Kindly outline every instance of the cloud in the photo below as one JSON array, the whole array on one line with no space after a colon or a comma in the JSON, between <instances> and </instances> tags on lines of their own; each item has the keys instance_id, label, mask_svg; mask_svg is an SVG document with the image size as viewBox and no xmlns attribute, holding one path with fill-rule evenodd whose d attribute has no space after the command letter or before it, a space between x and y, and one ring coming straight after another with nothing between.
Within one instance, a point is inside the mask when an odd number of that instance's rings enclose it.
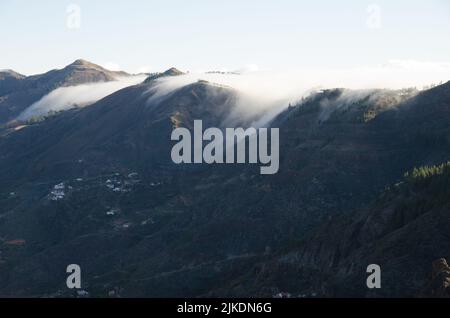
<instances>
[{"instance_id":1,"label":"cloud","mask_svg":"<svg viewBox=\"0 0 450 318\"><path fill-rule=\"evenodd\" d=\"M18 117L19 120L27 120L33 117L45 115L52 111L61 111L76 107L83 107L93 103L123 88L140 83L145 79L145 76L132 76L119 78L115 81L90 84L86 84L75 86L61 87L54 90L24 110Z\"/></svg>"},{"instance_id":2,"label":"cloud","mask_svg":"<svg viewBox=\"0 0 450 318\"><path fill-rule=\"evenodd\" d=\"M390 89L398 89L412 87L421 88L426 85L437 84L450 80L450 63L437 63L412 60L392 60L380 66L339 69L319 69L291 70L283 72L271 71L263 71L250 67L251 72L243 72L242 74L192 73L181 76L161 78L157 80L155 85L150 89L151 94L148 103L156 103L164 98L173 91L182 87L200 80L204 80L214 83L229 86L240 92L238 106L234 112L230 114L230 118L242 116L259 117L254 114L260 114L259 119L254 125L262 125L288 106L289 103L295 103L303 97L308 95L313 91L330 88L345 88L357 90Z\"/></svg>"},{"instance_id":3,"label":"cloud","mask_svg":"<svg viewBox=\"0 0 450 318\"><path fill-rule=\"evenodd\" d=\"M407 87L415 87L420 88L426 85L437 84L450 80L450 62L430 62L407 59L405 60L391 60L384 64L378 66L341 69L314 69L279 71L269 71L261 70L255 65L249 65L240 69L240 74L228 73L223 74L198 72L174 77L167 77L158 79L148 92L148 104L156 104L172 92L186 85L202 80L234 88L238 93L237 107L229 115L230 120L234 118L256 118L255 125L263 125L291 103L295 103L303 97L318 89L335 88L362 89L399 89ZM146 76L136 76L128 78L123 78L114 82L90 84L71 87L59 88L32 105L20 115L19 119L28 119L33 116L46 114L50 111L58 111L77 106L84 106L92 103L120 89L143 81Z\"/></svg>"},{"instance_id":4,"label":"cloud","mask_svg":"<svg viewBox=\"0 0 450 318\"><path fill-rule=\"evenodd\" d=\"M235 71L235 72L243 74L246 73L255 72L259 71L259 66L255 64L248 64L243 67Z\"/></svg>"}]
</instances>

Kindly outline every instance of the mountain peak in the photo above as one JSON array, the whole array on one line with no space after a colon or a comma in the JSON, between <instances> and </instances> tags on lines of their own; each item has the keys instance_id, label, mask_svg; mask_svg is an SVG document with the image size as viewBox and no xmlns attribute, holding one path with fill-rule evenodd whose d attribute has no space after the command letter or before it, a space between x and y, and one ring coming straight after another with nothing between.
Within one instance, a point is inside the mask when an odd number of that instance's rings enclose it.
<instances>
[{"instance_id":1,"label":"mountain peak","mask_svg":"<svg viewBox=\"0 0 450 318\"><path fill-rule=\"evenodd\" d=\"M71 64L69 65L78 66L91 66L96 65L86 60L82 59L78 59L76 60Z\"/></svg>"},{"instance_id":2,"label":"mountain peak","mask_svg":"<svg viewBox=\"0 0 450 318\"><path fill-rule=\"evenodd\" d=\"M176 76L186 74L174 67L171 68L162 73L163 75L168 76Z\"/></svg>"},{"instance_id":3,"label":"mountain peak","mask_svg":"<svg viewBox=\"0 0 450 318\"><path fill-rule=\"evenodd\" d=\"M110 71L101 66L88 61L83 59L77 59L77 60L67 66L66 68L73 69L91 69L107 72Z\"/></svg>"},{"instance_id":4,"label":"mountain peak","mask_svg":"<svg viewBox=\"0 0 450 318\"><path fill-rule=\"evenodd\" d=\"M8 77L18 79L22 79L26 77L26 76L23 75L14 71L15 70L7 69L3 69L1 70L0 71L0 78L4 78Z\"/></svg>"},{"instance_id":5,"label":"mountain peak","mask_svg":"<svg viewBox=\"0 0 450 318\"><path fill-rule=\"evenodd\" d=\"M185 73L181 71L174 67L171 68L161 73L155 73L150 75L144 82L144 83L148 83L156 79L164 77L168 77L184 75Z\"/></svg>"}]
</instances>

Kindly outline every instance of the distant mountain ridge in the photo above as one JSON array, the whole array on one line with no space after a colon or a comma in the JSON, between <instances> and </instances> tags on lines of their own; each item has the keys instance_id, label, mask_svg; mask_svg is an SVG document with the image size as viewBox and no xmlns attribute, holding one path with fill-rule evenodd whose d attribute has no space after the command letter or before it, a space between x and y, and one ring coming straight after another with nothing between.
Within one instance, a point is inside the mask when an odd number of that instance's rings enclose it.
<instances>
[{"instance_id":1,"label":"distant mountain ridge","mask_svg":"<svg viewBox=\"0 0 450 318\"><path fill-rule=\"evenodd\" d=\"M8 69L3 69L5 70L0 70L0 80L3 80L9 77L9 78L22 79L26 77L26 76L16 72L14 70Z\"/></svg>"},{"instance_id":2,"label":"distant mountain ridge","mask_svg":"<svg viewBox=\"0 0 450 318\"><path fill-rule=\"evenodd\" d=\"M21 75L13 71L6 71L0 72L0 124L5 123L13 119L18 115L26 108L53 90L59 87L74 86L82 84L114 81L119 77L130 76L125 72L110 71L100 66L84 60L80 59L62 69L58 70L52 70L47 73L29 76Z\"/></svg>"},{"instance_id":3,"label":"distant mountain ridge","mask_svg":"<svg viewBox=\"0 0 450 318\"><path fill-rule=\"evenodd\" d=\"M181 72L181 71L174 67L173 67L161 73L155 73L150 75L145 81L145 83L148 83L159 78L168 77L170 77L183 75L186 73Z\"/></svg>"}]
</instances>

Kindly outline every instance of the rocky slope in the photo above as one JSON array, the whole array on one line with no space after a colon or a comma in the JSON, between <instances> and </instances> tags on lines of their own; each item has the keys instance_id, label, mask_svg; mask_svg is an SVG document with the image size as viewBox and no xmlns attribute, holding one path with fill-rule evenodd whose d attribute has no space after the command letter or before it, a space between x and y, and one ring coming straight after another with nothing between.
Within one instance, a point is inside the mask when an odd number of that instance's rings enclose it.
<instances>
[{"instance_id":1,"label":"rocky slope","mask_svg":"<svg viewBox=\"0 0 450 318\"><path fill-rule=\"evenodd\" d=\"M429 283L430 264L438 257L449 257L450 243L447 231L449 224L448 212L450 211L450 163L436 167L435 171L423 176L417 175L406 177L404 181L391 187L366 209L356 211L346 216L336 216L321 226L310 236L290 252L277 256L271 260L258 265L253 270L256 274L245 287L238 286L245 290L252 290L266 296L271 293L280 292L294 296L359 297L381 296L386 297L403 297L432 296L432 287L425 288ZM379 264L382 271L382 289L370 290L366 287L366 269L369 264ZM430 167L422 170L431 171Z\"/></svg>"},{"instance_id":2,"label":"rocky slope","mask_svg":"<svg viewBox=\"0 0 450 318\"><path fill-rule=\"evenodd\" d=\"M429 282L424 289L421 295L423 297L429 297L450 298L450 268L447 263L446 259L441 258L434 261L432 265L432 274Z\"/></svg>"}]
</instances>

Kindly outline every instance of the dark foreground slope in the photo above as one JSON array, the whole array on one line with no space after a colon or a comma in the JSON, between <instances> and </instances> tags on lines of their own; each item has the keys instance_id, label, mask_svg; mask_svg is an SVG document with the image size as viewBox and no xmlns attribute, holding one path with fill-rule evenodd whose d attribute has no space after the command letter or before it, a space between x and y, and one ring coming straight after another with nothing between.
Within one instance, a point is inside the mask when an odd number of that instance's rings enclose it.
<instances>
[{"instance_id":1,"label":"dark foreground slope","mask_svg":"<svg viewBox=\"0 0 450 318\"><path fill-rule=\"evenodd\" d=\"M23 266L37 269L43 265L38 259L39 255L52 254L44 257L58 273L57 268L67 260L55 251L51 253L48 247L65 250L67 244L80 244L81 253L68 252L81 260L92 257L93 266L102 272L115 271L122 253L127 253L140 263L153 256L162 262L165 258L156 254L149 255L146 250L150 248L148 241L142 244L145 251L127 251L127 245L111 249L101 244L110 245L111 241L127 242L128 230L133 228L131 236L135 244L149 236L164 223L166 231L173 231L168 221L184 222L183 197L179 195L180 181L195 175L199 167L177 167L170 159L171 142L170 137L173 128L180 125L191 127L194 119L203 118L205 125L219 127L227 119L235 104L236 92L230 89L216 86L204 81L188 85L163 96L155 96L154 83L147 83L124 89L87 108L68 111L44 121L5 135L0 139L2 151L0 168L2 196L2 207L0 221L2 245L2 262L7 270L2 271L12 293L26 294L31 291L39 293L43 291L41 283L47 285L47 275L36 275L36 282L30 283L16 277L9 270ZM113 254L113 266L107 265L98 253L107 250ZM99 246L86 248L86 244L91 245L91 240L98 242ZM25 241L23 246L14 245L18 241ZM237 124L245 125L246 118ZM60 275L53 280L59 283ZM258 118L247 118L252 121Z\"/></svg>"},{"instance_id":2,"label":"dark foreground slope","mask_svg":"<svg viewBox=\"0 0 450 318\"><path fill-rule=\"evenodd\" d=\"M294 296L359 297L375 296L390 297L428 297L433 296L427 287L431 278L432 264L435 260L450 257L450 237L448 231L450 224L450 163L417 169L405 177L403 181L389 188L371 205L348 215L335 217L321 226L297 248L288 253L276 256L273 260L259 264L252 269L254 276L239 280L246 286L241 288L265 295L272 289ZM382 271L382 289L369 290L366 285L366 269L369 264L379 264ZM233 291L238 291L237 286L232 286Z\"/></svg>"},{"instance_id":3,"label":"dark foreground slope","mask_svg":"<svg viewBox=\"0 0 450 318\"><path fill-rule=\"evenodd\" d=\"M65 267L72 263L80 264L83 270L83 287L95 296L107 296L109 291L116 290L123 296L205 296L209 295L270 296L285 291L296 295L313 293L334 296L365 295L365 289L360 289L358 273L365 269L367 261L378 261L395 277L387 258L394 254L412 261L421 250L414 241L404 243L401 254L397 254L397 241L379 242L368 238L380 252L372 258L352 247L354 221L364 220L375 207L368 205L415 166L438 164L449 160L450 104L449 84L416 95L390 91L358 92L331 90L316 94L282 113L272 123L280 129L280 172L272 176L260 176L258 167L244 165L218 166L175 166L170 159L170 133L175 126L191 127L194 119L203 119L205 126L221 126L236 105L236 91L202 82L183 87L162 98L153 98L151 81L119 91L87 108L67 112L0 138L0 188L2 208L0 214L0 294L21 296L71 295L65 287ZM417 286L402 288L403 279L396 285L390 285L385 295L410 295ZM365 222L367 228L356 234L375 233L380 226L377 222ZM425 233L421 242L423 251L433 242ZM430 250L430 254L448 254L443 245ZM257 118L246 118L235 124L244 127ZM425 262L420 264L423 273L430 268ZM321 231L331 221L334 227ZM394 228L403 224L388 221ZM341 251L340 245L351 248Z\"/></svg>"}]
</instances>

